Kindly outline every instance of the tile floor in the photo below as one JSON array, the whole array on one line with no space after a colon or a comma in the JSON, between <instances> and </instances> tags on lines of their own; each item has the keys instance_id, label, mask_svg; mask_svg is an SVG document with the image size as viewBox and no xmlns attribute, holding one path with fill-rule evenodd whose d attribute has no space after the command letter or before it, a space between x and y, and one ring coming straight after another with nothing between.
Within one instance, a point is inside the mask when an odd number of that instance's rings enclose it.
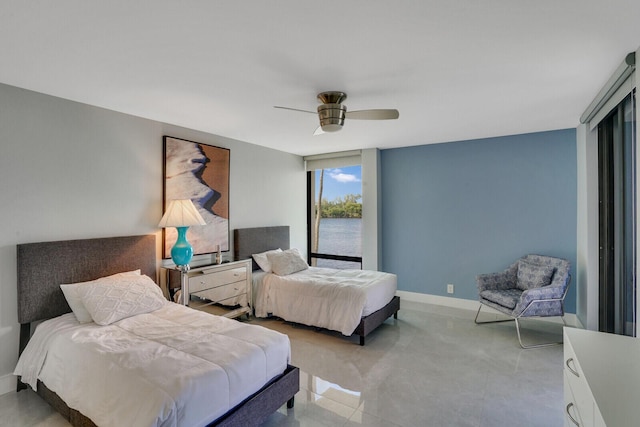
<instances>
[{"instance_id":1,"label":"tile floor","mask_svg":"<svg viewBox=\"0 0 640 427\"><path fill-rule=\"evenodd\" d=\"M438 306L402 301L398 320L390 319L369 337L365 347L357 346L357 339L274 320L257 319L252 322L287 333L291 338L293 364L301 369L300 389L293 409L281 408L266 420L264 427L289 426L368 426L372 427L457 426L491 427L500 426L539 426L550 427L563 425L562 346L525 350L519 348L513 322L484 325L474 325L475 312ZM0 426L69 426L66 422L31 391L0 395ZM562 332L561 325L532 320L523 322L523 339L528 342L536 340L558 339Z\"/></svg>"}]
</instances>

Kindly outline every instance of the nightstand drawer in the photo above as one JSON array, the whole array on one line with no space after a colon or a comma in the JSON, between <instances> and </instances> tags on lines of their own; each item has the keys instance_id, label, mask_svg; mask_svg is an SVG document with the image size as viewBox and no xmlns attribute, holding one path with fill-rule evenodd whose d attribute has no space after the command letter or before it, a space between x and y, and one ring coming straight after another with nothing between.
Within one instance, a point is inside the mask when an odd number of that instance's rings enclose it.
<instances>
[{"instance_id":1,"label":"nightstand drawer","mask_svg":"<svg viewBox=\"0 0 640 427\"><path fill-rule=\"evenodd\" d=\"M238 305L243 306L247 306L247 295L245 282L236 282L228 284L214 287L194 292L190 292L190 296L195 296L201 299L205 299L211 302L232 306Z\"/></svg>"},{"instance_id":2,"label":"nightstand drawer","mask_svg":"<svg viewBox=\"0 0 640 427\"><path fill-rule=\"evenodd\" d=\"M221 271L217 271L213 274L209 273L205 270L189 278L189 292L192 294L200 292L204 290L210 289L230 284L231 283L246 281L247 274L247 270L244 266L239 268L237 268ZM247 292L245 288L243 292Z\"/></svg>"},{"instance_id":3,"label":"nightstand drawer","mask_svg":"<svg viewBox=\"0 0 640 427\"><path fill-rule=\"evenodd\" d=\"M236 261L194 267L185 271L175 268L167 269L167 281L171 290L180 287L180 302L192 308L207 312L211 314L234 318L240 317L244 314L250 317L252 301L252 263L250 258Z\"/></svg>"}]
</instances>

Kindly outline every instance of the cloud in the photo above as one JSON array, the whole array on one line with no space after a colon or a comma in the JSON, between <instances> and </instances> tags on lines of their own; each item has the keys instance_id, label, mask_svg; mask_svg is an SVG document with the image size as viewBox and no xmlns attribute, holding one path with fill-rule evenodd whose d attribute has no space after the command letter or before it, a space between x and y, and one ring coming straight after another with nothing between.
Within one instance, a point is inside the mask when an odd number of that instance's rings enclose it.
<instances>
[{"instance_id":1,"label":"cloud","mask_svg":"<svg viewBox=\"0 0 640 427\"><path fill-rule=\"evenodd\" d=\"M342 170L338 169L334 169L328 171L329 176L333 179L341 183L347 183L360 182L360 179L353 174L347 174L342 172Z\"/></svg>"}]
</instances>

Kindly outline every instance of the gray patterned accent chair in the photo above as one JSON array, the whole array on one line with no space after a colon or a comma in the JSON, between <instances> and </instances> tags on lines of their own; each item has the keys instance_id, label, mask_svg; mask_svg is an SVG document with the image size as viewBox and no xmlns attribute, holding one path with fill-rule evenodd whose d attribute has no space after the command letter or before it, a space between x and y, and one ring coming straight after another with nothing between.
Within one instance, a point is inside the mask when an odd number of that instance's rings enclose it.
<instances>
[{"instance_id":1,"label":"gray patterned accent chair","mask_svg":"<svg viewBox=\"0 0 640 427\"><path fill-rule=\"evenodd\" d=\"M474 321L478 324L499 322L515 320L517 335L521 347L526 349L557 344L562 342L545 343L530 345L524 345L521 338L519 319L526 317L543 317L560 316L565 324L564 315L564 301L571 278L569 260L539 255L526 255L515 262L505 270L498 273L480 274L476 278L478 288L480 305ZM483 306L488 306L510 317L504 320L478 321L478 317Z\"/></svg>"}]
</instances>

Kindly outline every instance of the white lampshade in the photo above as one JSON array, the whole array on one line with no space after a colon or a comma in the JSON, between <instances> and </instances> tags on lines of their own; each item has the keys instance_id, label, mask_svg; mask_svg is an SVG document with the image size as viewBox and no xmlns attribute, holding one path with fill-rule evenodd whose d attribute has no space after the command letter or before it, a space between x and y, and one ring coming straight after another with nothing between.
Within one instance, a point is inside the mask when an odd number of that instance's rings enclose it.
<instances>
[{"instance_id":1,"label":"white lampshade","mask_svg":"<svg viewBox=\"0 0 640 427\"><path fill-rule=\"evenodd\" d=\"M171 200L158 226L162 228L169 227L184 227L200 225L205 225L206 223L190 199L186 199L182 200Z\"/></svg>"}]
</instances>

